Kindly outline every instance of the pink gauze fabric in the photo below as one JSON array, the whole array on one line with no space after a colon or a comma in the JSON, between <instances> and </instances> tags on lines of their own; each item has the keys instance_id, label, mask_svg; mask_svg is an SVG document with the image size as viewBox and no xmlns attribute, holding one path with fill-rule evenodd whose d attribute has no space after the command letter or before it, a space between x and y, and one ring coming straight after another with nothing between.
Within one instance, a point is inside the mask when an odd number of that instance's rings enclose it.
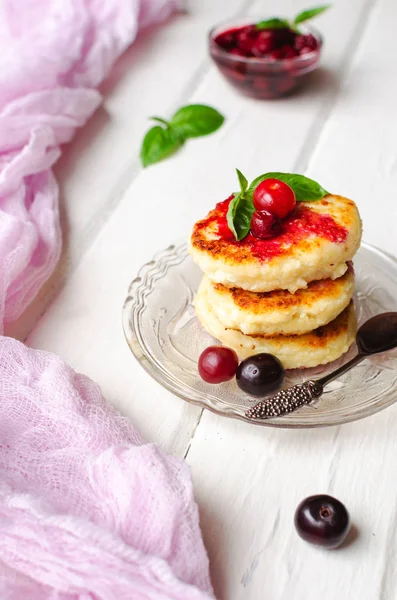
<instances>
[{"instance_id":1,"label":"pink gauze fabric","mask_svg":"<svg viewBox=\"0 0 397 600\"><path fill-rule=\"evenodd\" d=\"M207 600L212 597L207 558L200 534L197 508L194 502L188 468L183 461L169 457L153 444L144 444L130 423L106 404L97 386L85 376L79 375L54 355L28 348L12 338L0 337L0 599L11 600Z\"/></svg>"},{"instance_id":2,"label":"pink gauze fabric","mask_svg":"<svg viewBox=\"0 0 397 600\"><path fill-rule=\"evenodd\" d=\"M60 155L60 145L70 140L78 127L82 126L100 103L102 97L95 89L105 77L114 62L135 38L139 28L164 19L180 5L180 0L1 0L0 5L0 315L0 335L4 330L4 323L15 320L30 303L43 283L51 274L59 258L61 247L61 235L58 210L58 189L50 168Z\"/></svg>"}]
</instances>

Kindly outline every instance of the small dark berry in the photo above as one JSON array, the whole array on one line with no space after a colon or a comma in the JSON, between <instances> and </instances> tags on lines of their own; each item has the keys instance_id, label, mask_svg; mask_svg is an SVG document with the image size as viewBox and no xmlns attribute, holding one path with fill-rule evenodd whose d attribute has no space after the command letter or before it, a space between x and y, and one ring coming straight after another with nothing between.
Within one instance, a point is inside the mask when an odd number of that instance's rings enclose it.
<instances>
[{"instance_id":1,"label":"small dark berry","mask_svg":"<svg viewBox=\"0 0 397 600\"><path fill-rule=\"evenodd\" d=\"M277 216L271 213L266 210L260 210L262 211L257 211L253 214L251 222L251 231L254 236L260 239L269 239L277 236L281 234L282 228L281 223Z\"/></svg>"},{"instance_id":2,"label":"small dark berry","mask_svg":"<svg viewBox=\"0 0 397 600\"><path fill-rule=\"evenodd\" d=\"M328 495L316 495L307 498L300 503L296 510L294 520L296 529L300 537L306 541L328 548L335 548L341 545L345 539L349 530L350 524L350 520L348 512L344 505L338 500Z\"/></svg>"},{"instance_id":3,"label":"small dark berry","mask_svg":"<svg viewBox=\"0 0 397 600\"><path fill-rule=\"evenodd\" d=\"M278 390L281 386L283 382L285 374L283 366L277 357L267 353L261 353L252 356L242 361L237 369L236 376L236 380L239 387L244 391L256 397L261 397Z\"/></svg>"}]
</instances>

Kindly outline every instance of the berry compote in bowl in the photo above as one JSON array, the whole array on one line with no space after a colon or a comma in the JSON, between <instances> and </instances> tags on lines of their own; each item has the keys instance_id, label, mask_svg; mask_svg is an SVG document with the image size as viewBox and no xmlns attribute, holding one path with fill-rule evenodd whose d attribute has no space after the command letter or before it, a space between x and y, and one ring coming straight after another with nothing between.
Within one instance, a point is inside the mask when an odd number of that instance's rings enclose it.
<instances>
[{"instance_id":1,"label":"berry compote in bowl","mask_svg":"<svg viewBox=\"0 0 397 600\"><path fill-rule=\"evenodd\" d=\"M266 29L262 30L257 28L259 21L252 18L247 19L233 20L214 27L209 34L209 48L211 56L220 71L230 84L246 95L257 98L266 99L278 98L289 93L304 82L307 75L315 69L319 61L322 47L322 37L314 28L306 26L300 26L298 33L289 28Z\"/></svg>"}]
</instances>

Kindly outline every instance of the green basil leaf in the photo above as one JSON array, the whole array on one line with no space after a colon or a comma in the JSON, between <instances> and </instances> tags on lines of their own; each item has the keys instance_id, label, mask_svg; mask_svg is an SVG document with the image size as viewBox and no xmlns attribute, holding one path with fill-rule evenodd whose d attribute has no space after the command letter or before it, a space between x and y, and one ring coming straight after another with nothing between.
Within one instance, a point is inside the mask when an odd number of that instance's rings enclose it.
<instances>
[{"instance_id":1,"label":"green basil leaf","mask_svg":"<svg viewBox=\"0 0 397 600\"><path fill-rule=\"evenodd\" d=\"M192 138L210 134L217 130L224 122L224 117L216 110L210 106L195 104L197 105L188 105L183 107L176 112L172 118L170 123L172 127L176 128L180 131L184 138Z\"/></svg>"},{"instance_id":2,"label":"green basil leaf","mask_svg":"<svg viewBox=\"0 0 397 600\"><path fill-rule=\"evenodd\" d=\"M251 200L247 198L241 193L234 196L229 205L227 215L227 221L229 228L233 233L237 241L241 240L249 233L252 216L255 211L255 208Z\"/></svg>"},{"instance_id":3,"label":"green basil leaf","mask_svg":"<svg viewBox=\"0 0 397 600\"><path fill-rule=\"evenodd\" d=\"M324 5L305 10L298 14L295 18L293 23L296 25L313 18L319 15L330 8L332 4L326 4L328 5Z\"/></svg>"},{"instance_id":4,"label":"green basil leaf","mask_svg":"<svg viewBox=\"0 0 397 600\"><path fill-rule=\"evenodd\" d=\"M238 177L241 190L243 193L247 190L248 186L248 182L244 175L242 174L240 170L236 168L237 175Z\"/></svg>"},{"instance_id":5,"label":"green basil leaf","mask_svg":"<svg viewBox=\"0 0 397 600\"><path fill-rule=\"evenodd\" d=\"M184 141L183 137L178 132L171 128L164 129L160 126L155 126L148 131L145 136L142 144L140 156L144 167L146 167L163 159L169 156L178 150L183 145Z\"/></svg>"},{"instance_id":6,"label":"green basil leaf","mask_svg":"<svg viewBox=\"0 0 397 600\"><path fill-rule=\"evenodd\" d=\"M290 26L289 22L285 19L275 18L271 18L260 22L256 24L256 29L263 30L270 29L274 29L289 28Z\"/></svg>"},{"instance_id":7,"label":"green basil leaf","mask_svg":"<svg viewBox=\"0 0 397 600\"><path fill-rule=\"evenodd\" d=\"M256 178L251 184L247 192L247 196L250 197L253 193L255 189L260 183L266 179L273 178L284 182L292 188L298 202L306 202L319 200L329 193L319 184L313 180L302 175L277 172L270 172Z\"/></svg>"}]
</instances>

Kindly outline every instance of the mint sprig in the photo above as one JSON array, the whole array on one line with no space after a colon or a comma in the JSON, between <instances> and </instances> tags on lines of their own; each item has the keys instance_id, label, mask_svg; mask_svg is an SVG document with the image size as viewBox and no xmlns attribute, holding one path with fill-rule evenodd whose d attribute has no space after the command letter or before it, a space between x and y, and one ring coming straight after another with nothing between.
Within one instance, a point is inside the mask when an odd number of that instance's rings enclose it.
<instances>
[{"instance_id":1,"label":"mint sprig","mask_svg":"<svg viewBox=\"0 0 397 600\"><path fill-rule=\"evenodd\" d=\"M305 10L300 13L294 18L293 25L297 25L313 18L320 15L331 7L331 3L326 5L324 5Z\"/></svg>"},{"instance_id":2,"label":"mint sprig","mask_svg":"<svg viewBox=\"0 0 397 600\"><path fill-rule=\"evenodd\" d=\"M244 176L237 168L236 170L240 186L240 192L234 194L234 196L229 205L227 213L227 220L228 226L234 235L237 241L244 239L248 234L250 230L251 220L256 209L253 203L253 195L256 188L260 183L266 179L272 178L280 180L287 184L293 189L297 202L307 202L320 200L325 196L329 194L322 186L315 181L309 178L299 174L295 174L278 172L270 172L257 177L248 187L248 181Z\"/></svg>"},{"instance_id":3,"label":"mint sprig","mask_svg":"<svg viewBox=\"0 0 397 600\"><path fill-rule=\"evenodd\" d=\"M157 116L149 117L160 124L151 128L146 134L142 143L140 155L143 166L146 167L162 160L173 154L180 148L181 148L187 139L211 134L219 128L224 122L224 117L216 110L210 106L195 104L185 106L179 109L169 121Z\"/></svg>"},{"instance_id":4,"label":"mint sprig","mask_svg":"<svg viewBox=\"0 0 397 600\"><path fill-rule=\"evenodd\" d=\"M261 21L256 24L256 29L262 30L271 29L282 29L289 28L290 24L288 20L274 17L269 19Z\"/></svg>"},{"instance_id":5,"label":"mint sprig","mask_svg":"<svg viewBox=\"0 0 397 600\"><path fill-rule=\"evenodd\" d=\"M298 31L297 26L301 23L305 22L321 14L331 7L331 4L327 4L307 9L301 12L291 21L282 18L274 17L261 21L256 24L256 29L263 30L269 29L273 29L288 28L293 30Z\"/></svg>"}]
</instances>

